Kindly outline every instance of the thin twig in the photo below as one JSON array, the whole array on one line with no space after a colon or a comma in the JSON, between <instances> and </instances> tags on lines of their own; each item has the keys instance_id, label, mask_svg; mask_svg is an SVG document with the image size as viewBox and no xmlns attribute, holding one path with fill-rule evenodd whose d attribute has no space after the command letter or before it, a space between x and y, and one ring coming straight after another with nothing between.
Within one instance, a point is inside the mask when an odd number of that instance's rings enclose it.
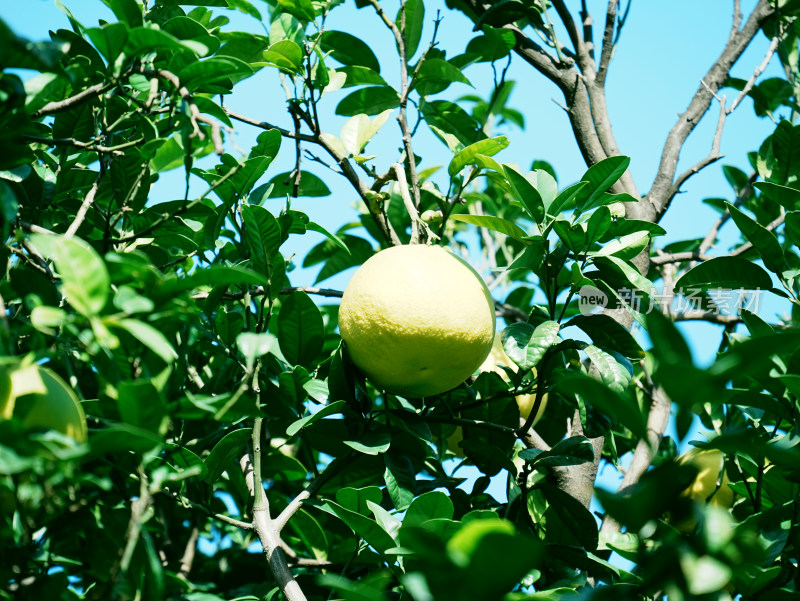
<instances>
[{"instance_id":1,"label":"thin twig","mask_svg":"<svg viewBox=\"0 0 800 601\"><path fill-rule=\"evenodd\" d=\"M34 119L67 110L72 108L95 96L99 95L114 87L114 83L103 82L93 85L86 89L71 97L58 101L54 101L47 104L31 115Z\"/></svg>"},{"instance_id":2,"label":"thin twig","mask_svg":"<svg viewBox=\"0 0 800 601\"><path fill-rule=\"evenodd\" d=\"M301 291L310 294L326 297L335 297L342 298L343 292L339 290L330 289L308 286L298 286L296 287L285 287L280 290L278 294L287 295L297 291ZM223 294L221 299L228 300L241 300L247 295L254 297L265 295L270 292L263 286L257 286L245 291L235 292L231 291ZM209 293L204 291L191 295L194 300L203 300L209 297Z\"/></svg>"},{"instance_id":3,"label":"thin twig","mask_svg":"<svg viewBox=\"0 0 800 601\"><path fill-rule=\"evenodd\" d=\"M196 526L191 529L189 538L184 548L184 552L180 561L180 567L178 573L178 577L188 578L190 572L194 561L199 537L199 530Z\"/></svg>"},{"instance_id":4,"label":"thin twig","mask_svg":"<svg viewBox=\"0 0 800 601\"><path fill-rule=\"evenodd\" d=\"M774 36L762 62L753 72L738 96L727 110L728 114L732 113L747 95L753 87L757 78L764 72L777 49L780 41L780 36Z\"/></svg>"},{"instance_id":5,"label":"thin twig","mask_svg":"<svg viewBox=\"0 0 800 601\"><path fill-rule=\"evenodd\" d=\"M605 27L603 36L601 56L596 78L597 84L604 87L610 63L613 56L615 46L614 41L614 34L617 12L618 0L609 0L606 15Z\"/></svg>"},{"instance_id":6,"label":"thin twig","mask_svg":"<svg viewBox=\"0 0 800 601\"><path fill-rule=\"evenodd\" d=\"M333 478L339 471L342 468L348 464L355 458L352 453L348 453L338 458L334 459L319 476L314 479L306 488L297 495L275 519L273 522L275 529L279 532L284 528L290 519L301 507L304 502L317 494L321 488Z\"/></svg>"},{"instance_id":7,"label":"thin twig","mask_svg":"<svg viewBox=\"0 0 800 601\"><path fill-rule=\"evenodd\" d=\"M94 202L95 197L99 188L99 182L100 178L98 178L86 195L76 214L76 216L64 235L68 238L73 237L82 224L90 207L91 207Z\"/></svg>"},{"instance_id":8,"label":"thin twig","mask_svg":"<svg viewBox=\"0 0 800 601\"><path fill-rule=\"evenodd\" d=\"M316 137L311 135L299 133L280 127L268 122L252 118L235 112L224 106L223 107L226 114L232 119L266 130L276 130L284 137L315 143L317 142Z\"/></svg>"},{"instance_id":9,"label":"thin twig","mask_svg":"<svg viewBox=\"0 0 800 601\"><path fill-rule=\"evenodd\" d=\"M417 210L411 197L405 171L402 165L395 163L392 167L395 173L403 202L408 212L411 224L411 244L418 244L420 240L419 226L421 221Z\"/></svg>"},{"instance_id":10,"label":"thin twig","mask_svg":"<svg viewBox=\"0 0 800 601\"><path fill-rule=\"evenodd\" d=\"M49 138L25 134L21 137L30 142L47 145L48 147L69 146L88 151L94 152L111 154L115 156L124 156L123 149L139 145L143 142L144 138L140 138L117 145L111 146L106 146L98 144L96 140L87 142L81 141L74 138Z\"/></svg>"},{"instance_id":11,"label":"thin twig","mask_svg":"<svg viewBox=\"0 0 800 601\"><path fill-rule=\"evenodd\" d=\"M703 321L719 325L734 325L742 322L741 316L735 315L728 315L712 311L694 310L683 311L670 315L674 321Z\"/></svg>"},{"instance_id":12,"label":"thin twig","mask_svg":"<svg viewBox=\"0 0 800 601\"><path fill-rule=\"evenodd\" d=\"M410 192L414 207L419 207L421 201L418 177L410 130L407 119L407 106L411 83L408 70L408 60L404 36L397 24L389 18L377 0L369 0L375 11L394 35L399 57L400 69L400 99L398 121L401 131L408 169L410 182ZM401 9L401 19L405 19L405 10ZM417 65L417 71L424 60L424 56ZM414 225L412 220L412 230Z\"/></svg>"}]
</instances>

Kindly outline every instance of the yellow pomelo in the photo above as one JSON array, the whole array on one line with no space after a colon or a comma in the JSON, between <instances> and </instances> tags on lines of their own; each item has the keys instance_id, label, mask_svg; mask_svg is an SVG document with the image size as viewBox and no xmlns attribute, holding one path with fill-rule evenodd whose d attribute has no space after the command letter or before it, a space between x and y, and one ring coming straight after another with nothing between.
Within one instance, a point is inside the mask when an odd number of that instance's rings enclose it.
<instances>
[{"instance_id":1,"label":"yellow pomelo","mask_svg":"<svg viewBox=\"0 0 800 601\"><path fill-rule=\"evenodd\" d=\"M52 429L60 432L72 438L80 444L87 440L87 427L86 418L77 395L59 376L48 368L37 365L30 365L11 371L11 401L6 407L13 416L19 419L27 430Z\"/></svg>"},{"instance_id":2,"label":"yellow pomelo","mask_svg":"<svg viewBox=\"0 0 800 601\"><path fill-rule=\"evenodd\" d=\"M495 338L491 351L484 362L480 367L480 371L492 371L499 374L504 380L509 381L508 373L500 367L502 366L511 367L516 371L515 365L507 355L504 350L502 343L502 334L498 333ZM535 394L522 394L515 397L522 418L527 420L533 408L536 396ZM547 403L548 397L547 392L543 396L539 409L533 421L534 426L540 420L543 414Z\"/></svg>"},{"instance_id":3,"label":"yellow pomelo","mask_svg":"<svg viewBox=\"0 0 800 601\"><path fill-rule=\"evenodd\" d=\"M721 451L714 449L703 450L699 449L693 449L677 458L678 464L689 464L697 469L698 473L694 481L682 494L691 498L698 503L707 503L712 506L728 509L733 505L734 497L734 491L728 486L729 480L724 470L724 456ZM720 487L717 490L717 484L721 477Z\"/></svg>"},{"instance_id":4,"label":"yellow pomelo","mask_svg":"<svg viewBox=\"0 0 800 601\"><path fill-rule=\"evenodd\" d=\"M353 362L379 387L388 392L409 397L431 396L450 390L468 378L482 363L489 353L494 339L495 323L494 303L484 282L468 264L444 248L436 246L410 245L384 249L369 259L356 271L344 292L339 311L339 329Z\"/></svg>"}]
</instances>

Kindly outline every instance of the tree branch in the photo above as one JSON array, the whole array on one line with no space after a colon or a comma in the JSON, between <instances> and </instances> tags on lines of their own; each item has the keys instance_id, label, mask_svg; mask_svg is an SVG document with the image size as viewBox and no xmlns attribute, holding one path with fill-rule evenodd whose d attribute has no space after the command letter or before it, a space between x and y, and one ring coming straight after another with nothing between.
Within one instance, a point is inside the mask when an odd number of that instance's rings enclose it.
<instances>
[{"instance_id":1,"label":"tree branch","mask_svg":"<svg viewBox=\"0 0 800 601\"><path fill-rule=\"evenodd\" d=\"M289 568L281 546L278 530L270 517L269 504L261 483L259 470L261 445L260 432L261 418L256 418L256 424L253 430L253 453L247 453L240 459L240 465L245 477L246 485L254 501L253 510L253 526L259 537L270 569L278 585L288 601L306 601L306 597L295 580Z\"/></svg>"},{"instance_id":2,"label":"tree branch","mask_svg":"<svg viewBox=\"0 0 800 601\"><path fill-rule=\"evenodd\" d=\"M605 27L603 36L601 56L596 79L598 84L604 88L609 67L614 51L614 35L617 11L618 0L609 0L606 15Z\"/></svg>"},{"instance_id":3,"label":"tree branch","mask_svg":"<svg viewBox=\"0 0 800 601\"><path fill-rule=\"evenodd\" d=\"M647 421L647 429L646 438L640 439L634 452L630 467L626 471L618 490L620 493L636 483L650 466L653 458L659 447L670 416L671 402L661 387L655 386L651 386L651 403ZM605 516L600 531L602 533L617 532L621 529L618 522L609 516Z\"/></svg>"},{"instance_id":4,"label":"tree branch","mask_svg":"<svg viewBox=\"0 0 800 601\"><path fill-rule=\"evenodd\" d=\"M741 317L737 315L728 315L712 311L694 310L689 310L684 312L671 314L673 321L705 321L714 324L727 326L742 323Z\"/></svg>"},{"instance_id":5,"label":"tree branch","mask_svg":"<svg viewBox=\"0 0 800 601\"><path fill-rule=\"evenodd\" d=\"M268 130L276 130L284 137L313 143L317 143L317 138L312 135L297 133L293 131L282 128L268 122L255 119L235 112L224 106L223 107L226 114L231 118L237 121L248 124L261 129Z\"/></svg>"},{"instance_id":6,"label":"tree branch","mask_svg":"<svg viewBox=\"0 0 800 601\"><path fill-rule=\"evenodd\" d=\"M76 214L75 218L68 228L65 234L65 237L69 238L73 237L82 224L89 209L92 205L99 188L99 182L102 176L99 176L96 180L86 195Z\"/></svg>"},{"instance_id":7,"label":"tree branch","mask_svg":"<svg viewBox=\"0 0 800 601\"><path fill-rule=\"evenodd\" d=\"M113 83L102 82L89 87L73 96L63 100L50 102L31 115L35 119L41 117L68 110L80 104L93 97L100 95L114 87Z\"/></svg>"},{"instance_id":8,"label":"tree branch","mask_svg":"<svg viewBox=\"0 0 800 601\"><path fill-rule=\"evenodd\" d=\"M354 460L354 456L351 451L340 457L334 459L319 476L314 479L311 483L292 500L273 522L275 529L279 532L284 528L290 519L301 507L304 501L316 495L322 487L334 477L339 471L342 468Z\"/></svg>"}]
</instances>

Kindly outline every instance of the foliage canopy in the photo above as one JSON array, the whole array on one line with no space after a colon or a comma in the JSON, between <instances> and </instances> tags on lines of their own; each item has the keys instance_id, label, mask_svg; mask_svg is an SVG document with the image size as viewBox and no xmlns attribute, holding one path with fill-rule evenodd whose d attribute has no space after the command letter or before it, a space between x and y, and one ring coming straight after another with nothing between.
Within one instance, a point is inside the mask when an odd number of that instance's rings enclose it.
<instances>
[{"instance_id":1,"label":"foliage canopy","mask_svg":"<svg viewBox=\"0 0 800 601\"><path fill-rule=\"evenodd\" d=\"M666 138L657 175L647 193L640 192L615 141L606 106L605 81L630 5L609 0L602 29L594 30L585 6L576 14L561 0L446 3L474 21L459 55L448 56L435 42L443 14L434 18L423 0L355 0L395 44L396 56L380 57L354 32L326 28L330 12L348 9L338 0L102 0L116 18L93 25L71 20L46 41L21 39L0 21L0 508L0 599L68 599L521 601L539 599L796 599L799 593L800 369L800 152L798 43L800 3L790 0L760 0L744 15L736 1L730 38ZM411 243L445 244L484 267L502 325L508 377L487 371L434 398L406 398L382 392L354 368L337 330L338 290L294 285L293 268L318 268L317 284L360 264L384 247ZM502 161L508 128L525 126L506 75L510 61L521 61L563 92L567 118L588 168L578 182L562 184L547 161L524 166ZM689 177L719 161L724 118L746 100L776 127L765 140L752 140L749 171L723 166L730 188L705 201L719 213L705 237L659 244L660 221ZM85 442L25 420L25 396L13 382L44 372L43 365L67 385L61 396L78 399L89 422ZM706 433L696 445L722 451L735 505L729 510L682 496L698 471L675 458L699 427ZM338 231L329 231L290 202L296 197L327 197L333 178L345 178L358 205ZM223 102L244 80L279 73L269 94L286 94L285 115L238 115ZM679 151L703 115L715 106L721 112L711 152L685 172L677 172ZM720 325L719 354L702 370L674 321L701 320ZM734 79L731 67L759 34L772 41L765 61L780 61L784 77ZM742 290L773 299L786 314L774 323L734 302ZM414 148L421 129L430 130L449 151L449 164L433 165ZM453 92L481 67L495 72L493 87L461 96ZM164 197L158 179L175 169L186 174L183 197ZM237 11L265 25L262 35L234 30L225 11ZM253 147L243 151L230 144L233 125L261 130ZM599 467L625 472L619 492L594 486ZM319 241L301 258L287 254L287 240L313 234ZM369 145L376 136L393 136L397 154L372 156ZM323 96L346 121L337 136L320 106ZM738 231L735 247L713 249L724 226ZM446 447L457 426L463 429L463 460ZM521 419L515 398L535 394L531 415ZM294 169L276 174L277 155L293 157ZM650 349L631 333L632 323L648 331ZM546 393L546 412L532 427Z\"/></svg>"}]
</instances>

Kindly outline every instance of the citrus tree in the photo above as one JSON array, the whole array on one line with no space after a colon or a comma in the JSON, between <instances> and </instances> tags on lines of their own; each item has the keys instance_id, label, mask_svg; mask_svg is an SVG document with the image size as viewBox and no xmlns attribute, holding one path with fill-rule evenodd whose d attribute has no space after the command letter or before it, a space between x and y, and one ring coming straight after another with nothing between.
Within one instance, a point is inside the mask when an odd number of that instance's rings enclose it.
<instances>
[{"instance_id":1,"label":"citrus tree","mask_svg":"<svg viewBox=\"0 0 800 601\"><path fill-rule=\"evenodd\" d=\"M561 0L452 1L436 12L423 0L356 0L354 7L335 0L102 0L114 18L83 24L64 5L71 27L27 41L0 22L0 259L0 599L348 600L703 599L798 599L800 307L800 129L798 118L798 1L733 2L731 33L668 133L653 182L633 181L629 159L615 141L605 88L630 3L581 3L579 10ZM577 181L561 183L547 160L518 166L504 131L526 125L513 100L509 65L555 86L587 170ZM749 108L774 124L766 139L753 139L747 168L722 167L730 186L704 202L718 212L703 238L658 243L673 200L694 173L719 167L726 116ZM720 349L710 365L699 368L676 320L716 323ZM380 58L355 30L328 27L334 14L356 10L384 33L394 52ZM263 77L263 97L284 97L282 113L241 114L228 106L242 86ZM678 158L689 135L710 111L718 113L708 155L680 171ZM293 205L293 198L326 197L334 186L347 191L324 200L345 217L337 230ZM734 78L736 61L759 35L770 42L756 70ZM460 47L449 56L438 44L440 24L464 24ZM371 260L348 290L317 286ZM231 11L264 25L259 35L232 26ZM487 73L490 84L462 97L451 90ZM233 131L258 131L251 148L239 149ZM318 269L314 287L296 284L300 269ZM753 297L774 304L780 319L755 310ZM596 486L598 471L621 474L619 484ZM289 250L296 239L309 240L301 257ZM761 76L769 63L781 65L776 77ZM273 161L287 158L292 169L278 173ZM417 143L432 132L437 149Z\"/></svg>"}]
</instances>

